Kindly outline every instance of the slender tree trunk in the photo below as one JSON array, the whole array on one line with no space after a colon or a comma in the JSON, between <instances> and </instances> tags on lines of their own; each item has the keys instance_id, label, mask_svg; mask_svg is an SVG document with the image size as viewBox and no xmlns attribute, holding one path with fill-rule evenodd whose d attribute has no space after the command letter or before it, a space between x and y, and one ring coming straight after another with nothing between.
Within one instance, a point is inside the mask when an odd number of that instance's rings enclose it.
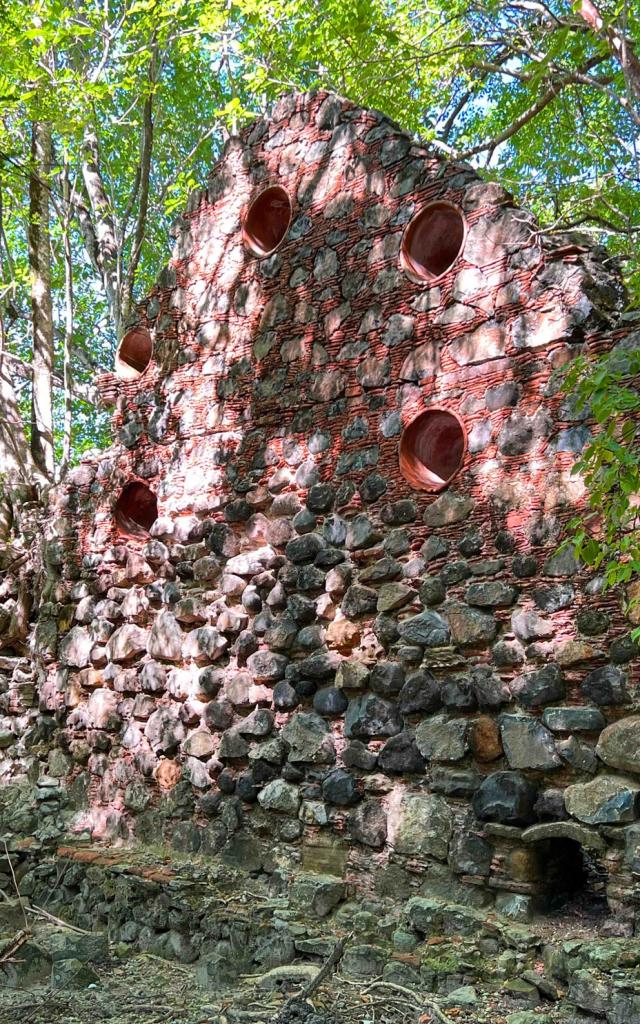
<instances>
[{"instance_id":1,"label":"slender tree trunk","mask_svg":"<svg viewBox=\"0 0 640 1024\"><path fill-rule=\"evenodd\" d=\"M2 300L0 300L0 549L9 539L14 519L13 499L15 490L35 482L44 483L34 465L12 377L12 362L8 355ZM3 297L11 293L14 282L14 266L4 230L2 189L0 183L0 291ZM6 259L7 276L5 278L5 261L2 255L3 248Z\"/></svg>"},{"instance_id":2,"label":"slender tree trunk","mask_svg":"<svg viewBox=\"0 0 640 1024\"><path fill-rule=\"evenodd\" d=\"M35 464L49 480L53 478L54 469L53 414L53 381L54 339L51 285L51 255L49 229L49 194L47 185L52 163L52 144L50 126L35 121L32 127L31 154L32 166L30 180L29 257L31 284L31 302L33 341L33 372L31 414L31 450Z\"/></svg>"},{"instance_id":3,"label":"slender tree trunk","mask_svg":"<svg viewBox=\"0 0 640 1024\"><path fill-rule=\"evenodd\" d=\"M156 45L154 41L148 73L149 91L143 106L139 175L138 212L132 249L122 297L122 315L125 322L132 309L135 280L145 237L149 198L151 164L154 136L153 107L154 93L160 66Z\"/></svg>"},{"instance_id":4,"label":"slender tree trunk","mask_svg":"<svg viewBox=\"0 0 640 1024\"><path fill-rule=\"evenodd\" d=\"M106 193L100 169L98 136L93 128L87 128L84 138L83 178L93 217L93 233L95 240L95 257L97 261L110 310L112 314L118 337L122 328L119 269L119 247L110 203Z\"/></svg>"},{"instance_id":5,"label":"slender tree trunk","mask_svg":"<svg viewBox=\"0 0 640 1024\"><path fill-rule=\"evenodd\" d=\"M43 482L34 464L25 433L21 414L10 371L10 362L5 356L5 348L6 340L2 310L0 310L0 483L5 494L14 486L20 483L31 483L39 478Z\"/></svg>"},{"instance_id":6,"label":"slender tree trunk","mask_svg":"<svg viewBox=\"0 0 640 1024\"><path fill-rule=\"evenodd\" d=\"M69 464L71 453L72 427L72 369L71 362L73 343L74 311L73 272L70 231L70 187L68 169L65 163L63 183L63 193L65 201L64 221L62 225L65 275L64 292L65 318L63 360L63 384L64 404L63 443L62 462L60 468L60 476L64 473Z\"/></svg>"}]
</instances>

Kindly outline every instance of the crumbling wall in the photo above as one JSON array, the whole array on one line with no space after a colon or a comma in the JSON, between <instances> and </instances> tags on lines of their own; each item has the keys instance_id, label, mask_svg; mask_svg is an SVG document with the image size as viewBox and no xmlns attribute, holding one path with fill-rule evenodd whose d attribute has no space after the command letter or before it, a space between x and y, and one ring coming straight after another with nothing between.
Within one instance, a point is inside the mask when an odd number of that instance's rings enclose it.
<instances>
[{"instance_id":1,"label":"crumbling wall","mask_svg":"<svg viewBox=\"0 0 640 1024\"><path fill-rule=\"evenodd\" d=\"M391 893L407 871L424 877L425 887L508 910L514 899L523 913L544 895L549 840L560 837L592 851L607 875L610 909L632 921L635 913L636 825L640 765L636 748L637 654L615 594L605 594L567 550L558 552L564 524L581 506L584 485L570 471L591 427L560 392L553 373L577 353L632 343L619 282L598 252L574 238L547 237L499 186L481 181L470 168L437 158L384 118L327 94L292 96L228 147L205 192L196 194L175 229L175 254L139 313L136 328L152 338L153 358L141 376L102 385L117 400L115 448L81 463L52 501L45 549L50 580L39 617L39 702L31 728L56 739L33 747L7 699L3 729L7 771L71 780L87 797L73 824L95 838L165 841L182 850L225 856L256 872L298 863ZM418 277L400 256L405 230L417 213L433 202L450 204L464 219L463 251L436 281ZM416 416L435 407L452 414L459 426L460 468L435 491L415 485L416 450L400 465L400 449ZM243 228L251 201L271 184L287 189L293 215L282 245L262 259L249 250ZM131 483L146 497L145 526L138 521ZM447 467L452 453L435 444Z\"/></svg>"}]
</instances>

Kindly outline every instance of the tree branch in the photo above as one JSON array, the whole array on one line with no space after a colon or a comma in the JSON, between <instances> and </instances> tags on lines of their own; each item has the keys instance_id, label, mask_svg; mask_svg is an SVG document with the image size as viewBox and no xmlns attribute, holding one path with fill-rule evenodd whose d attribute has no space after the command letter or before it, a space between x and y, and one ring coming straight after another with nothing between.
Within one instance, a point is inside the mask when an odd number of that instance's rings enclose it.
<instances>
[{"instance_id":1,"label":"tree branch","mask_svg":"<svg viewBox=\"0 0 640 1024\"><path fill-rule=\"evenodd\" d=\"M22 380L28 381L32 379L33 372L31 364L27 363L15 354L5 350L1 355L6 363L9 372ZM98 404L98 392L92 384L75 382L70 383L70 393L73 398L93 405ZM64 390L64 381L58 372L54 371L52 379L54 387L59 390Z\"/></svg>"},{"instance_id":2,"label":"tree branch","mask_svg":"<svg viewBox=\"0 0 640 1024\"><path fill-rule=\"evenodd\" d=\"M569 72L564 76L552 81L540 97L499 134L488 140L457 154L459 159L465 159L483 152L492 151L498 146L512 137L551 103L555 100L562 90L573 84L582 84L579 77L585 75L591 68L602 62L603 56L590 58L579 70Z\"/></svg>"},{"instance_id":3,"label":"tree branch","mask_svg":"<svg viewBox=\"0 0 640 1024\"><path fill-rule=\"evenodd\" d=\"M180 170L187 168L200 148L216 131L220 130L220 125L217 120L214 124L207 128L192 147L188 154L181 159L180 164ZM162 210L162 205L168 191L177 179L179 172L164 180L164 184L157 194L152 206L153 210L158 212Z\"/></svg>"},{"instance_id":4,"label":"tree branch","mask_svg":"<svg viewBox=\"0 0 640 1024\"><path fill-rule=\"evenodd\" d=\"M627 236L640 233L640 225L631 225L625 226L616 224L615 222L595 213L587 213L582 216L571 221L561 221L555 225L545 228L545 233L553 233L564 232L585 225L592 224L611 233Z\"/></svg>"},{"instance_id":5,"label":"tree branch","mask_svg":"<svg viewBox=\"0 0 640 1024\"><path fill-rule=\"evenodd\" d=\"M575 74L576 84L582 84L588 87L592 87L607 96L614 102L623 108L625 112L633 120L636 125L640 126L640 111L636 112L632 107L627 97L619 94L609 87L610 83L614 80L613 76L601 76L596 78L586 75Z\"/></svg>"},{"instance_id":6,"label":"tree branch","mask_svg":"<svg viewBox=\"0 0 640 1024\"><path fill-rule=\"evenodd\" d=\"M611 54L621 67L629 89L634 96L636 101L640 103L640 61L634 49L633 44L623 32L613 23L607 24L604 20L593 0L581 0L579 8L579 14L585 22L599 38L606 40Z\"/></svg>"},{"instance_id":7,"label":"tree branch","mask_svg":"<svg viewBox=\"0 0 640 1024\"><path fill-rule=\"evenodd\" d=\"M121 219L121 228L122 238L126 237L129 220L137 198L140 186L141 176L141 166L139 162L135 175L134 181L128 201Z\"/></svg>"},{"instance_id":8,"label":"tree branch","mask_svg":"<svg viewBox=\"0 0 640 1024\"><path fill-rule=\"evenodd\" d=\"M458 100L446 120L440 133L441 141L447 141L456 120L476 91L478 87L485 83L489 73L496 71L500 73L503 64L507 62L512 56L510 49L505 47L502 52L496 56L495 61L491 64L483 62L476 66L484 73L479 76L472 86L465 91Z\"/></svg>"}]
</instances>

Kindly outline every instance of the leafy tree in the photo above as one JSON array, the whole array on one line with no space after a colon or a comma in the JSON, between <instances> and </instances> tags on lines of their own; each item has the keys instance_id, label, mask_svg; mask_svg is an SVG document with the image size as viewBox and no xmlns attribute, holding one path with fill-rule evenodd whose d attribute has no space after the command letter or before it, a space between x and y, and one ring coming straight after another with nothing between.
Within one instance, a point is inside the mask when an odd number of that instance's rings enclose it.
<instances>
[{"instance_id":1,"label":"leafy tree","mask_svg":"<svg viewBox=\"0 0 640 1024\"><path fill-rule=\"evenodd\" d=\"M0 432L4 474L13 479L45 481L53 477L55 446L59 468L90 445L106 439L106 424L96 405L90 382L96 367L109 365L113 347L133 309L135 288L146 289L168 247L169 215L213 157L213 137L220 144L226 128L224 78L212 75L207 36L198 23L200 8L187 2L98 4L86 2L71 5L43 0L37 5L13 3L0 22L0 88L6 113L0 131L0 253L2 276L2 357L0 376L7 416Z\"/></svg>"},{"instance_id":2,"label":"leafy tree","mask_svg":"<svg viewBox=\"0 0 640 1024\"><path fill-rule=\"evenodd\" d=\"M580 357L571 364L565 380L565 387L575 398L577 411L588 411L597 425L597 431L583 450L572 471L582 474L587 488L588 514L574 518L569 524L570 538L579 557L600 573L606 587L628 583L640 573L640 460L638 456L640 441L640 394L634 384L640 373L640 330L629 336L630 343L614 349L594 362ZM637 610L640 600L640 589L635 583L628 591L629 607ZM640 314L631 314L637 321L640 329Z\"/></svg>"}]
</instances>

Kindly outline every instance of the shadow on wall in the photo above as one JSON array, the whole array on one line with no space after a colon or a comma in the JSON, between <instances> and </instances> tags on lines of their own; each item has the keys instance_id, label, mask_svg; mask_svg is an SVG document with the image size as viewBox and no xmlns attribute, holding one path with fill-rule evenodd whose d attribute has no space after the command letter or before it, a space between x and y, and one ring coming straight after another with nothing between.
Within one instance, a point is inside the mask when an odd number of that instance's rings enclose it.
<instances>
[{"instance_id":1,"label":"shadow on wall","mask_svg":"<svg viewBox=\"0 0 640 1024\"><path fill-rule=\"evenodd\" d=\"M196 262L181 268L181 287L187 295L195 279L197 300L183 320L183 337L174 339L180 346L163 344L171 360L163 360L168 371L170 363L198 359L198 352L185 344L192 326L198 325L198 337L214 339L206 348L217 384L208 421L203 432L214 430L216 423L230 427L232 436L220 440L219 461L226 468L226 479L218 478L214 485L237 488L239 467L248 470L247 479L240 481L240 487L248 487L264 478L262 462L279 456L268 448L279 445L285 428L281 421L283 414L291 420L291 433L297 433L315 419L321 419L320 410L309 406L309 395L330 406L330 419L351 414L358 421L351 431L353 438L331 431L331 448L338 473L343 449L347 449L343 464L358 463L358 454L349 450L348 440L364 450L360 458L375 460L376 452L363 440L367 435L366 408L361 411L362 396L353 394L358 387L354 378L364 349L372 347L367 360L380 368L379 382L368 385L368 407L387 401L385 380L391 379L388 367L391 345L373 346L376 324L387 314L401 333L404 320L412 320L404 297L389 309L384 312L379 302L371 306L372 295L361 295L368 274L370 284L377 267L375 261L362 272L358 253L346 253L346 274L338 297L334 289L323 304L324 338L318 328L318 292L324 273L322 267L299 268L295 290L278 273L280 256L267 260L257 273L264 275L261 281L237 254L237 231L215 241L219 254L203 278L203 267ZM434 364L431 368L416 364L415 328L411 328L412 342L408 357L410 367L401 367L397 379L413 378L418 386L400 383L396 400L400 408L396 414L406 423L420 407L436 401L443 392L451 403L451 381L438 389L438 380L432 376L440 369L440 351L452 330L458 332L459 362L478 368L478 356L496 360L502 392L494 396L494 405L504 407L505 428L497 438L496 460L482 458L487 488L493 483L489 476L499 474L505 485L511 475L517 489L522 473L522 460L553 427L540 409L539 383L532 374L531 364L524 368L505 365L500 355L507 345L507 327L482 308L492 290L481 271L469 269L477 287L471 304L451 303L452 293L444 303L463 317L464 336L459 335L460 324L437 315L424 325ZM397 230L381 238L377 224L367 233L384 247L391 239L391 258L381 259L380 270L394 263L402 236L402 262L412 268L412 276L423 280L430 264L429 285L440 275L446 259L455 259L466 232L453 203L428 201L411 220L406 231ZM188 378L176 384L171 373L157 396L163 431L170 435L172 426L185 437L191 434L193 395L189 394ZM266 215L263 211L260 227L245 227L245 235L258 230L275 232L274 239L289 220L281 185L262 190L259 179L256 203L259 209L264 197L277 193L281 208L269 229L265 228ZM469 423L471 456L487 450L492 441L489 422L476 420L472 409L465 419ZM327 206L322 164L312 179L305 182L305 198L313 208L316 191L320 192L317 215ZM527 311L528 292L517 282L506 288L510 318ZM357 232L361 243L367 241L366 221L339 218L341 226L328 234L347 237L353 243ZM300 239L318 224L302 213L294 220L290 234L297 236L286 248L305 248ZM234 308L203 322L197 318L211 314L211 306L220 308L230 304L233 295ZM182 446L174 450L174 468L179 471L185 460ZM277 344L285 323L290 336L292 316L297 335ZM414 471L411 486L424 485L428 476ZM432 451L443 450L443 443L431 440L424 443ZM528 415L519 411L527 408L528 398L536 411ZM287 292L296 294L293 310L287 301ZM287 393L288 407L283 410L280 403L282 393ZM300 407L299 418L291 417L291 405ZM344 195L340 189L332 201L344 203ZM437 468L428 489L437 489ZM246 423L261 424L262 429L246 430ZM329 265L338 250L327 248ZM263 250L274 240L265 236L261 244ZM177 494L179 479L172 481L172 494ZM346 291L351 299L335 305ZM411 215L416 204L407 202L407 214ZM509 417L509 411L517 403L519 412ZM442 230L447 230L447 244L442 243ZM456 409L451 409L464 428L464 423ZM137 437L144 444L144 425ZM474 328L474 323L479 321L480 341ZM234 311L242 314L240 323L233 316ZM269 412L278 423L268 424ZM423 435L415 426L410 433ZM530 470L540 469L534 460ZM365 279L351 283L359 274ZM399 208L396 219L405 212ZM452 372L461 373L458 364ZM228 271L235 266L233 277Z\"/></svg>"},{"instance_id":2,"label":"shadow on wall","mask_svg":"<svg viewBox=\"0 0 640 1024\"><path fill-rule=\"evenodd\" d=\"M158 831L155 802L184 821L192 814L212 818L221 846L230 839L217 816L235 800L240 832L250 828L252 808L268 814L270 836L286 845L316 832L349 837L351 860L389 854L446 865L455 836L468 829L471 799L489 780L498 797L473 805L503 808L512 776L531 778L526 816L508 804L504 824L520 828L536 819L535 802L563 768L570 782L585 782L575 754L542 719L543 706L567 700L614 704L628 697L584 688L586 654L576 614L600 600L584 590L575 561L555 556L562 525L580 502L581 486L568 472L589 428L557 393L551 372L610 326L604 293L613 287L596 259L575 244L553 247L501 189L431 155L379 116L322 97L305 101L232 143L205 195L195 198L183 219L172 265L143 308L132 354L119 354L135 371L147 331L154 335L154 357L135 382L124 381L116 413L119 441L66 495L91 600L63 641L60 654L64 705L66 746L87 743L94 834L125 832L133 818L141 835ZM486 862L475 873L485 878L501 838L484 838ZM606 628L625 628L605 600ZM60 560L65 581L80 570ZM388 779L379 792L369 780L378 774ZM612 693L619 669L608 665Z\"/></svg>"}]
</instances>

